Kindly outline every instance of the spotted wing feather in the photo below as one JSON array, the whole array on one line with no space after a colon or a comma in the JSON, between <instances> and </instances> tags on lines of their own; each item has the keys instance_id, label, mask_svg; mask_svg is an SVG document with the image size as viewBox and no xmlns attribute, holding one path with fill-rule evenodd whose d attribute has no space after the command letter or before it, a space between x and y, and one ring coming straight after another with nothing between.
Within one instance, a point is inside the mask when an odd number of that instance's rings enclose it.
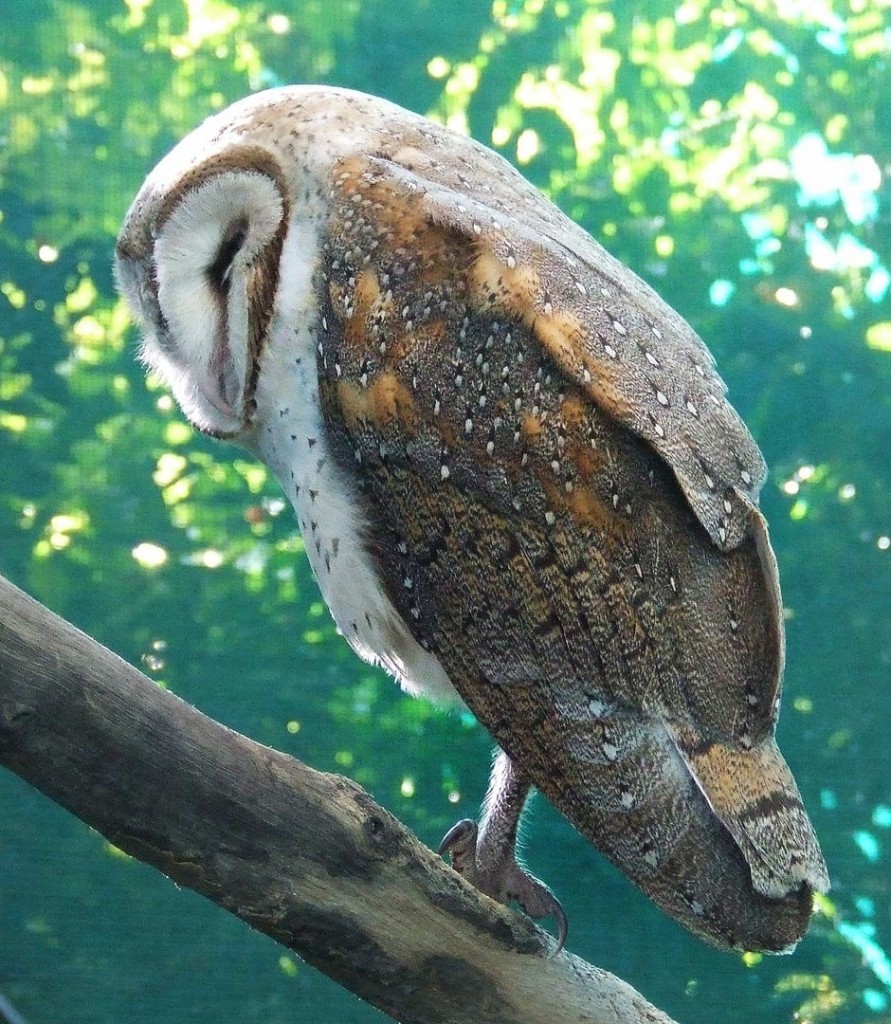
<instances>
[{"instance_id":1,"label":"spotted wing feather","mask_svg":"<svg viewBox=\"0 0 891 1024\"><path fill-rule=\"evenodd\" d=\"M504 195L499 174L488 189L473 188L473 182L441 164L425 169L425 177L392 161L369 161L369 172L385 175L415 195L431 222L477 244L480 254L470 280L482 303L488 295L491 312L515 317L527 324L567 377L578 382L601 408L650 444L672 468L688 501L718 547L729 550L752 532L752 512L766 476L764 460L745 425L726 398L726 385L717 373L710 352L688 324L649 287L540 196L493 153L481 149L481 158L511 178L504 185L526 199L517 207L515 195Z\"/></svg>"},{"instance_id":2,"label":"spotted wing feather","mask_svg":"<svg viewBox=\"0 0 891 1024\"><path fill-rule=\"evenodd\" d=\"M499 238L491 238L489 254L476 266L477 287L494 295L493 311L526 306L525 315L535 336L568 378L577 382L602 409L651 445L672 469L690 505L716 545L727 551L752 532L752 511L765 475L764 462L748 431L725 397L725 386L713 368L710 355L691 329L635 276L592 245L586 259L558 245L513 242L511 257ZM519 284L508 263L519 260L535 268L534 275L521 274Z\"/></svg>"},{"instance_id":3,"label":"spotted wing feather","mask_svg":"<svg viewBox=\"0 0 891 1024\"><path fill-rule=\"evenodd\" d=\"M432 161L416 147L401 147L411 167L381 156L342 161L332 197L343 201L337 229L354 246L331 260L341 270L369 247L378 258L363 260L356 274L335 274L331 293L350 313L350 335L372 330L371 343L399 334L384 355L372 350L365 358L365 377L383 365L390 385L405 383L407 366L398 366L398 355L416 359L423 385L443 376L439 405L451 406L433 425L440 431L462 404L474 423L469 391L489 394L488 420L496 403L510 414L523 447L549 392L572 393L569 415L580 421L594 409L605 436L612 420L660 456L648 462L646 474L673 473L690 508L717 550L731 551L745 540L754 543L758 564L736 575L725 573L725 595L703 589L695 616L704 642L680 645L696 651L699 660L689 665L682 695L661 694L666 708L687 706L721 736L761 738L773 728L784 655L776 566L755 501L764 475L763 460L741 420L724 398L724 387L704 346L688 326L638 278L615 261L493 153L480 147L471 154L495 163L479 187L459 160ZM579 462L603 493L593 496L585 486L558 499L624 533L635 521L638 543L659 551L659 529L652 530L635 514L644 492L637 481L614 487L624 472L623 456L585 436L579 445L596 448ZM454 322L460 308L476 317L475 330L492 324L510 327L505 354L509 376L502 381L474 381L469 345L453 344L467 326ZM758 639L739 660L726 652L741 649L737 629L752 604L763 621ZM458 431L455 468L486 453L471 443L480 431ZM522 367L512 365L527 344L527 366L549 365L549 379L522 381ZM489 487L503 471L489 455L472 483ZM709 634L708 613L727 623L728 644ZM451 395L441 368L429 365L447 357L453 367ZM505 416L489 438L495 451L507 432ZM641 700L664 684L664 671L641 689ZM671 564L675 544L662 543L662 569ZM611 460L611 471L598 476L591 459ZM517 465L512 475L522 489L531 475ZM389 271L381 262L385 252L396 258ZM558 442L549 428L541 449ZM659 580L668 591L674 585L670 572ZM494 362L473 352L480 365ZM587 557L599 557L590 543Z\"/></svg>"}]
</instances>

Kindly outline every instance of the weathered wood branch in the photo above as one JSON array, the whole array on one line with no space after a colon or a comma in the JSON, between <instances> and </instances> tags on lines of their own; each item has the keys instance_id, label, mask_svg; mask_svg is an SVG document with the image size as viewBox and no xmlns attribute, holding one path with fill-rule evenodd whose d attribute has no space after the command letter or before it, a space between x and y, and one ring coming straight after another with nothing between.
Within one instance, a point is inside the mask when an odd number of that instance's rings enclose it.
<instances>
[{"instance_id":1,"label":"weathered wood branch","mask_svg":"<svg viewBox=\"0 0 891 1024\"><path fill-rule=\"evenodd\" d=\"M623 981L566 953L547 959L554 940L528 920L477 893L351 780L315 771L295 759L251 741L201 714L0 577L0 762L99 831L115 845L211 899L404 1024L564 1024L673 1024Z\"/></svg>"}]
</instances>

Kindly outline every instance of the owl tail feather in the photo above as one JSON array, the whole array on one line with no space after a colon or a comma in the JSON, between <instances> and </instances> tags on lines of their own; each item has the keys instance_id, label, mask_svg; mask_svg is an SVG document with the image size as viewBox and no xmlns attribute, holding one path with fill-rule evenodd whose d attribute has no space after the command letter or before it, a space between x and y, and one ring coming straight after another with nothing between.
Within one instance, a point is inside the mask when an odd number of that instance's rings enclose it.
<instances>
[{"instance_id":1,"label":"owl tail feather","mask_svg":"<svg viewBox=\"0 0 891 1024\"><path fill-rule=\"evenodd\" d=\"M825 893L829 888L828 872L813 829L792 774L772 735L749 749L734 748L719 742L703 741L690 732L672 730L675 741L694 779L715 815L727 829L742 853L750 869L754 889L768 898L780 899L804 886Z\"/></svg>"},{"instance_id":2,"label":"owl tail feather","mask_svg":"<svg viewBox=\"0 0 891 1024\"><path fill-rule=\"evenodd\" d=\"M805 933L813 911L813 891L827 889L826 869L790 773L771 739L747 753L704 741L691 729L687 732L662 720L641 721L639 716L613 711L608 721L609 744L604 748L603 733L580 716L564 715L550 722L553 727L500 738L512 758L530 767L531 781L572 823L665 912L705 940L723 948L781 953L790 951Z\"/></svg>"}]
</instances>

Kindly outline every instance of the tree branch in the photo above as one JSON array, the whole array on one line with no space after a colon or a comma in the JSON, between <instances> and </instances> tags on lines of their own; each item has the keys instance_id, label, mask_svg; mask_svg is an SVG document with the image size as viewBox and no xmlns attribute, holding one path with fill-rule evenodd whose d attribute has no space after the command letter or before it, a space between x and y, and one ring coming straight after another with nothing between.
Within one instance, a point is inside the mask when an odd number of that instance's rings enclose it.
<instances>
[{"instance_id":1,"label":"tree branch","mask_svg":"<svg viewBox=\"0 0 891 1024\"><path fill-rule=\"evenodd\" d=\"M160 870L178 884L196 890L288 948L350 990L405 1024L565 1024L673 1024L669 1019L618 978L565 953L548 960L553 940L528 920L481 895L428 850L412 834L349 779L316 771L292 758L251 741L201 714L0 577L0 762L103 834L111 843Z\"/></svg>"}]
</instances>

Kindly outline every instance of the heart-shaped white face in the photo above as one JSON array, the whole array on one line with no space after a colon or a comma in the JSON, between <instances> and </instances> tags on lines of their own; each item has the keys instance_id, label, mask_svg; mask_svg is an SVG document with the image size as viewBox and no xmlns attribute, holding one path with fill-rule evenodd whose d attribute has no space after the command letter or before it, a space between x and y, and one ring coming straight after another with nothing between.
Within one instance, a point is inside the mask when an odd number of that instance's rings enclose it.
<instances>
[{"instance_id":1,"label":"heart-shaped white face","mask_svg":"<svg viewBox=\"0 0 891 1024\"><path fill-rule=\"evenodd\" d=\"M236 436L249 420L257 363L272 313L288 207L278 170L266 154L252 166L250 149L235 147L220 156L209 159L189 173L168 192L158 191L154 180L150 178L134 208L140 216L129 220L118 245L117 272L120 285L136 314L143 332L142 358L171 389L184 412L199 429L218 436Z\"/></svg>"}]
</instances>

